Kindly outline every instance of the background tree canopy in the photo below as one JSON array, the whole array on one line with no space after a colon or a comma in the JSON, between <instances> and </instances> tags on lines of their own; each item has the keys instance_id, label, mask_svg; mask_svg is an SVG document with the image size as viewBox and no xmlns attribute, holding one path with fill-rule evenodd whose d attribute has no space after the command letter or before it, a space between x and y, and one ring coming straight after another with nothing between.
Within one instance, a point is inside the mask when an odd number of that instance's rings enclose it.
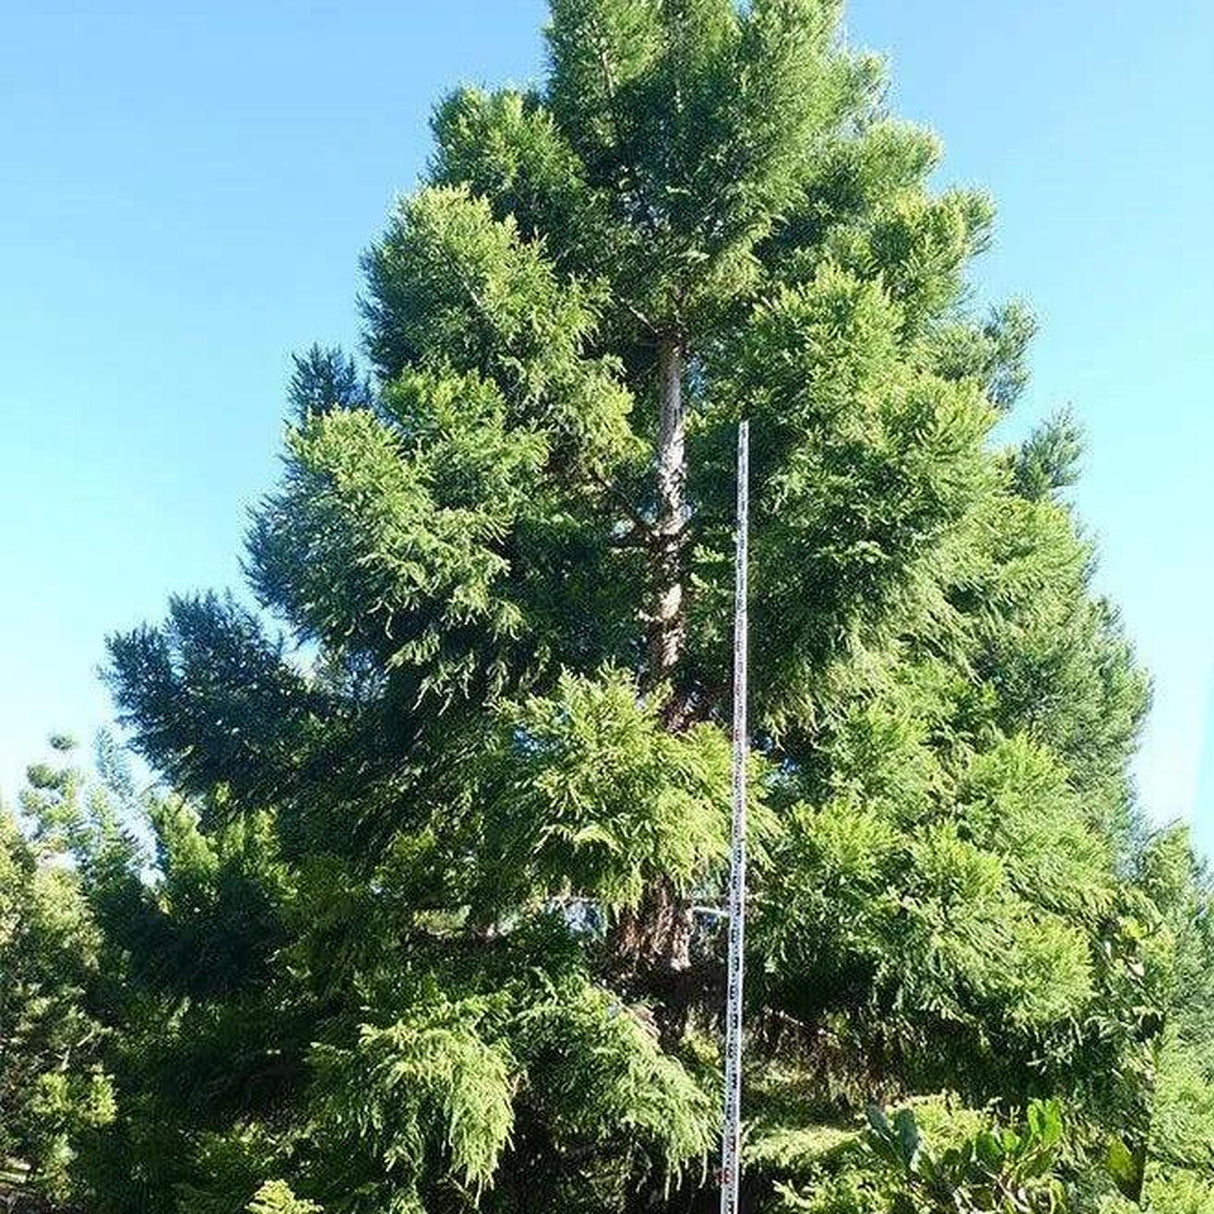
<instances>
[{"instance_id":1,"label":"background tree canopy","mask_svg":"<svg viewBox=\"0 0 1214 1214\"><path fill-rule=\"evenodd\" d=\"M217 594L171 599L167 620L110 638L109 682L136 749L164 779L141 799L110 746L91 785L69 767L34 770L22 808L29 837L0 819L0 1190L21 1208L49 1200L98 1214L666 1212L714 1209L724 938L715 916L726 869L733 438L739 418L753 421L754 847L748 993L746 1202L757 1211L1214 1211L1214 936L1210 888L1181 829L1150 833L1138 817L1126 769L1149 695L1111 606L1091 593L1094 553L1068 506L1081 440L1065 415L1010 450L991 436L1023 387L1033 319L1018 303L975 316L964 276L991 233L992 205L981 193L930 189L939 142L886 112L882 63L846 47L830 0L552 0L547 79L533 92L460 90L438 104L428 180L398 205L363 259L366 374L346 352L315 347L295 362L281 482L253 515L245 561L256 610ZM145 821L151 852L121 824Z\"/></svg>"}]
</instances>

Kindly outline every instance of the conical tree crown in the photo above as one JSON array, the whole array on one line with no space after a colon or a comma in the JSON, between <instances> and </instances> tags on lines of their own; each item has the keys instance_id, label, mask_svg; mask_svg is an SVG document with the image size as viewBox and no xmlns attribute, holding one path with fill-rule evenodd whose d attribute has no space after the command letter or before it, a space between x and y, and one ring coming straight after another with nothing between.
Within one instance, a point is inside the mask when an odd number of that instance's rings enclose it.
<instances>
[{"instance_id":1,"label":"conical tree crown","mask_svg":"<svg viewBox=\"0 0 1214 1214\"><path fill-rule=\"evenodd\" d=\"M364 257L367 385L341 352L316 349L297 364L283 480L254 514L246 567L261 613L216 596L173 601L168 623L112 640L112 682L137 744L181 794L158 815L164 884L146 894L144 944L162 963L133 972L131 1006L168 1064L126 1081L154 1092L125 1128L131 1159L166 1125L187 1164L162 1187L263 1196L353 1211L693 1209L713 1142L726 840L734 427L751 419L754 838L750 989L753 1197L771 1209L888 1210L910 1200L857 1144L863 1104L930 1093L1024 1109L1046 1168L1057 1141L1044 1097L1068 1100L1086 1151L1114 1131L1131 1160L1150 1137L1152 1050L1162 1051L1176 958L1205 956L1198 935L1173 929L1145 875L1127 768L1147 694L1112 608L1091 595L1092 553L1067 504L1079 439L1065 417L1009 451L991 439L1024 383L1032 317L1014 303L976 317L965 296L967 266L988 240L993 209L981 193L930 189L939 142L886 114L881 63L844 45L837 5L821 0L552 0L546 78L534 91L462 89L439 103L427 180L399 204ZM220 922L231 908L256 920L217 988L189 975L191 924ZM222 1083L216 1061L237 1024L253 1027ZM198 1081L192 1104L163 1079L175 1062ZM1201 1036L1191 1008L1176 1033Z\"/></svg>"}]
</instances>

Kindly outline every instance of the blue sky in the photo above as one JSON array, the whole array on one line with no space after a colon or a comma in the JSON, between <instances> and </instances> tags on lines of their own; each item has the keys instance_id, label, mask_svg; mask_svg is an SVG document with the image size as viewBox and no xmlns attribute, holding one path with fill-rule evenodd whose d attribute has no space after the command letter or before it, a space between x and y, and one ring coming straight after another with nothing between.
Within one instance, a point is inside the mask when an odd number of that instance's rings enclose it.
<instances>
[{"instance_id":1,"label":"blue sky","mask_svg":"<svg viewBox=\"0 0 1214 1214\"><path fill-rule=\"evenodd\" d=\"M11 799L22 767L53 728L87 737L110 713L95 674L105 632L160 615L168 592L235 584L247 508L274 482L289 353L316 340L356 344L357 260L397 192L410 188L428 153L427 114L438 93L456 82L530 81L541 69L539 0L181 2L48 0L8 7L0 50L0 366L0 789ZM1071 402L1090 434L1086 476L1076 499L1103 552L1101 587L1116 598L1156 683L1156 707L1138 767L1143 800L1154 817L1190 816L1214 853L1214 629L1211 625L1214 414L1214 244L1211 240L1214 102L1208 86L1214 5L1188 0L1150 6L1118 0L853 0L846 23L852 42L891 54L896 109L937 129L949 150L940 181L984 185L1000 204L998 241L975 269L979 298L1026 297L1043 323L1018 428Z\"/></svg>"}]
</instances>

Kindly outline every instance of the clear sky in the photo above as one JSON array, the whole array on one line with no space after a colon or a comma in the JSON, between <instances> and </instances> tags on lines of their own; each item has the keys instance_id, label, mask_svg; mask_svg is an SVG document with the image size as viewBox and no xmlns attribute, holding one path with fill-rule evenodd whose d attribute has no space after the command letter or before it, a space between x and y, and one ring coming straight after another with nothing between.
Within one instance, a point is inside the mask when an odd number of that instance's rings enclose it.
<instances>
[{"instance_id":1,"label":"clear sky","mask_svg":"<svg viewBox=\"0 0 1214 1214\"><path fill-rule=\"evenodd\" d=\"M6 6L0 56L0 516L0 789L11 798L22 767L52 728L87 737L110 713L95 674L106 632L160 615L168 592L235 584L247 508L274 482L289 353L315 340L356 344L357 255L377 230L394 194L411 186L428 153L427 112L440 91L457 82L531 81L541 69L541 0L327 0L196 0L168 5L150 0L46 0ZM1138 769L1143 799L1155 818L1190 817L1214 854L1214 563L1211 559L1214 428L1214 95L1209 88L1214 8L1207 0L853 0L846 23L852 43L891 54L897 110L938 130L949 152L940 180L986 186L1000 206L998 243L975 267L980 298L1026 297L1042 319L1033 386L1021 407L1018 428L1070 401L1090 434L1087 474L1076 498L1104 554L1100 585L1123 605L1126 623L1156 679L1156 706Z\"/></svg>"}]
</instances>

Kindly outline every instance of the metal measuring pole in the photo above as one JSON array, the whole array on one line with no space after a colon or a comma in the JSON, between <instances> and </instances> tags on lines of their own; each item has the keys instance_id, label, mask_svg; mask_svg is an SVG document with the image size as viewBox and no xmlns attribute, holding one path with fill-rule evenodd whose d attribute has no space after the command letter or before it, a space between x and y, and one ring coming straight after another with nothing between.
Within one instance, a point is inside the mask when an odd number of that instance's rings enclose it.
<instances>
[{"instance_id":1,"label":"metal measuring pole","mask_svg":"<svg viewBox=\"0 0 1214 1214\"><path fill-rule=\"evenodd\" d=\"M735 611L733 690L733 759L731 857L728 905L729 921L726 1020L724 1116L720 1214L737 1214L739 1206L739 1166L740 1136L745 894L746 882L746 781L749 744L747 724L748 659L747 600L749 442L748 421L741 421L738 434Z\"/></svg>"}]
</instances>

